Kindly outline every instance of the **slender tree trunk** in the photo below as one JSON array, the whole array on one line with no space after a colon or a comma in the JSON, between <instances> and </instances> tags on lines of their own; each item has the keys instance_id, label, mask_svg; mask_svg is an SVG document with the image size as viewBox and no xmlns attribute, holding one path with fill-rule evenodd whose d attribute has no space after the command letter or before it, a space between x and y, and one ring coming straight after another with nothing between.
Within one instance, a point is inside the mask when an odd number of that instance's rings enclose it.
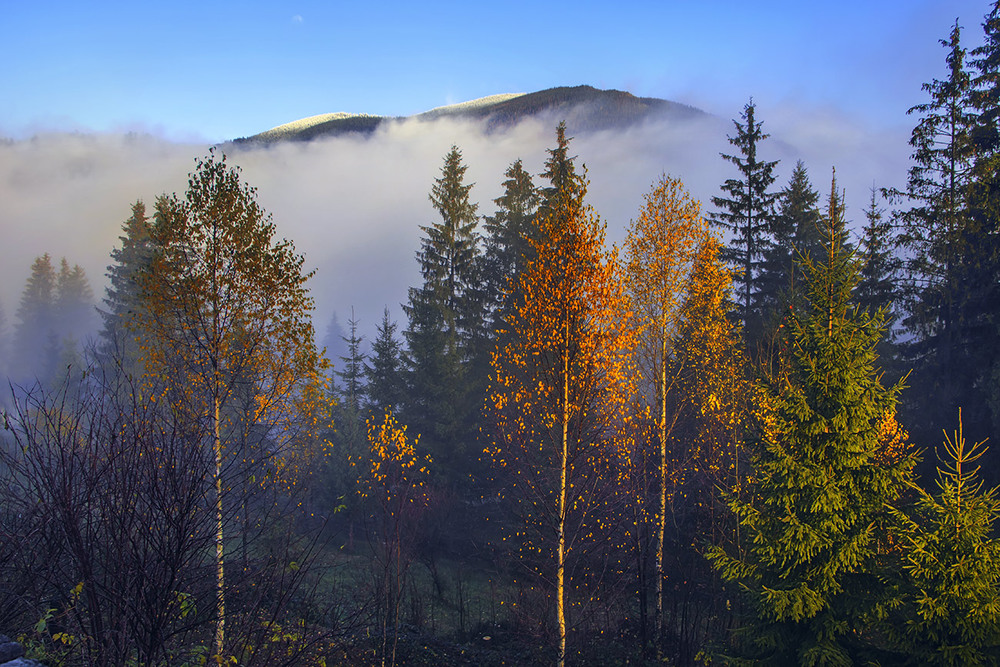
<instances>
[{"instance_id":1,"label":"slender tree trunk","mask_svg":"<svg viewBox=\"0 0 1000 667\"><path fill-rule=\"evenodd\" d=\"M564 667L566 655L565 583L565 544L568 474L569 398L569 322L567 318L565 325L565 332L563 356L562 439L560 489L558 525L557 571L556 575L557 599L557 618L559 637L558 667Z\"/></svg>"},{"instance_id":2,"label":"slender tree trunk","mask_svg":"<svg viewBox=\"0 0 1000 667\"><path fill-rule=\"evenodd\" d=\"M217 391L213 399L213 445L215 460L215 496L216 522L216 558L217 580L217 620L215 636L216 655L223 656L224 644L225 609L224 596L224 546L222 492L222 448L220 430L220 399Z\"/></svg>"},{"instance_id":3,"label":"slender tree trunk","mask_svg":"<svg viewBox=\"0 0 1000 667\"><path fill-rule=\"evenodd\" d=\"M659 512L657 530L656 600L656 642L658 659L662 659L662 646L664 631L663 588L665 575L664 564L667 488L666 411L666 390L667 386L666 369L667 351L666 330L661 332L661 349L659 386L658 390L659 406L658 434L660 454L659 466L660 470L660 485Z\"/></svg>"}]
</instances>

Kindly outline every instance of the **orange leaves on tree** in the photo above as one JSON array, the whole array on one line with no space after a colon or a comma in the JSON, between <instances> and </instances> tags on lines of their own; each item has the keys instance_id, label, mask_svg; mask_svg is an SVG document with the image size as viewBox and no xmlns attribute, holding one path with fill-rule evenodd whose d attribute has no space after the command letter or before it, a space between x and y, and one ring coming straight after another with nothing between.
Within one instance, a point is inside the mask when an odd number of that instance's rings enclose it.
<instances>
[{"instance_id":1,"label":"orange leaves on tree","mask_svg":"<svg viewBox=\"0 0 1000 667\"><path fill-rule=\"evenodd\" d=\"M605 250L605 227L585 203L586 183L580 179L560 191L537 224L539 235L531 240L532 255L508 293L521 295L505 319L500 345L493 357L491 385L487 408L494 418L495 436L487 451L506 474L510 493L526 529L518 535L527 566L554 586L561 660L565 657L567 584L572 578L571 553L585 554L590 546L601 542L602 513L593 511L616 492L615 433L632 388L631 331L624 325L630 313L619 275L616 251Z\"/></svg>"},{"instance_id":2,"label":"orange leaves on tree","mask_svg":"<svg viewBox=\"0 0 1000 667\"><path fill-rule=\"evenodd\" d=\"M356 460L351 461L352 466L367 465L367 471L359 480L362 496L376 501L390 516L394 516L407 504L426 505L426 493L423 487L429 476L430 458L418 456L416 452L419 436L414 437L411 443L406 432L406 426L400 426L391 412L387 411L380 422L371 417L367 420L368 438L370 450L367 462Z\"/></svg>"},{"instance_id":3,"label":"orange leaves on tree","mask_svg":"<svg viewBox=\"0 0 1000 667\"><path fill-rule=\"evenodd\" d=\"M149 267L139 277L141 305L130 323L142 334L148 387L163 386L174 413L186 417L195 439L204 442L213 452L217 587L215 654L225 655L224 495L236 486L227 475L233 462L243 464L246 483L258 477L287 485L308 467L299 464L303 443L316 444L315 419L299 420L304 400L323 400L316 383L325 375L324 362L316 351L310 315L313 305L304 284L311 275L302 270L304 260L288 240L273 240L275 227L256 200L256 190L240 182L239 173L213 155L199 162L182 200L175 195L158 199L150 237L153 253ZM321 414L322 408L314 405L308 414ZM269 469L257 472L263 461L272 464Z\"/></svg>"}]
</instances>

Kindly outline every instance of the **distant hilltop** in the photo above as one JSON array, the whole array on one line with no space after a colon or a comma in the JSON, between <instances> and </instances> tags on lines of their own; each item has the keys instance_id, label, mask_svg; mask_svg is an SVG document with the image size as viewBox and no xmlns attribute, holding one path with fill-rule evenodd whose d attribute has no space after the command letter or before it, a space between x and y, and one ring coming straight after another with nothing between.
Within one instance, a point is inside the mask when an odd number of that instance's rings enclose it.
<instances>
[{"instance_id":1,"label":"distant hilltop","mask_svg":"<svg viewBox=\"0 0 1000 667\"><path fill-rule=\"evenodd\" d=\"M542 117L556 121L565 119L569 131L574 134L610 129L620 129L651 119L686 119L706 115L703 111L690 106L658 98L640 97L619 90L602 90L587 85L572 87L558 87L531 93L498 94L462 103L440 107L410 117L392 117L341 112L317 115L284 124L251 136L234 140L235 144L269 144L288 141L308 141L319 138L353 134L370 135L384 122L406 120L433 120L446 117L484 122L487 131L504 130L530 118Z\"/></svg>"}]
</instances>

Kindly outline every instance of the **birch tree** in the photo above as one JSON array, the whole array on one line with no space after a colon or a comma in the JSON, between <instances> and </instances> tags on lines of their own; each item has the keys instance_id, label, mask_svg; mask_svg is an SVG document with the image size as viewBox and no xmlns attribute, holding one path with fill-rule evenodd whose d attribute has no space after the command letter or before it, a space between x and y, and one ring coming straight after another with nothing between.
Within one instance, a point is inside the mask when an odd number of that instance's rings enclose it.
<instances>
[{"instance_id":1,"label":"birch tree","mask_svg":"<svg viewBox=\"0 0 1000 667\"><path fill-rule=\"evenodd\" d=\"M198 162L182 200L175 195L160 200L150 233L156 252L140 281L143 306L131 324L148 333L147 370L167 382L167 400L194 424L212 454L215 520L216 612L215 655L225 656L225 509L222 501L231 482L226 475L239 467L257 464L265 457L281 461L280 474L287 482L297 458L289 450L298 432L297 416L322 413L310 407L325 393L318 389L325 369L316 349L310 315L313 305L304 285L309 275L290 241L274 239L275 226L257 202L255 190L240 181L239 171L212 154ZM268 434L268 446L241 462L237 436L253 429Z\"/></svg>"},{"instance_id":2,"label":"birch tree","mask_svg":"<svg viewBox=\"0 0 1000 667\"><path fill-rule=\"evenodd\" d=\"M623 325L628 310L620 282L616 276L616 254L605 250L605 226L584 203L586 182L576 179L571 187L563 187L539 222L539 238L529 240L534 251L510 292L522 295L515 310L507 316L493 363L492 385L488 402L496 418L495 440L489 451L497 465L507 469L511 492L523 529L518 534L523 559L540 559L535 574L551 584L558 640L558 665L566 662L568 629L572 624L567 615L574 563L599 533L603 516L597 511L607 490L613 487L611 430L628 393L628 332Z\"/></svg>"},{"instance_id":3,"label":"birch tree","mask_svg":"<svg viewBox=\"0 0 1000 667\"><path fill-rule=\"evenodd\" d=\"M628 294L633 315L631 326L637 337L637 359L643 378L640 392L655 424L655 440L658 450L658 502L656 518L656 628L658 639L663 639L663 621L664 548L667 522L668 495L675 481L673 477L680 470L671 468L668 456L668 441L678 413L670 408L670 396L675 385L672 343L688 277L698 248L707 236L707 226L701 215L699 202L690 198L679 179L662 176L649 193L637 219L631 225L625 245Z\"/></svg>"}]
</instances>

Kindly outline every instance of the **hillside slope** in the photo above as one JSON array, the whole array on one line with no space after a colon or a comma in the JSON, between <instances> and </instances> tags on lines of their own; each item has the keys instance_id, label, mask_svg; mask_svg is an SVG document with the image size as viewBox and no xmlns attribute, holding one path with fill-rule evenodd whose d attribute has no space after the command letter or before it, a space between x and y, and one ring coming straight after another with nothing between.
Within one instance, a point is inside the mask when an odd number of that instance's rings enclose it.
<instances>
[{"instance_id":1,"label":"hillside slope","mask_svg":"<svg viewBox=\"0 0 1000 667\"><path fill-rule=\"evenodd\" d=\"M637 97L628 92L596 89L590 86L554 88L531 93L495 95L463 103L441 107L410 117L390 117L361 114L337 113L314 116L282 125L249 137L236 139L235 144L268 144L285 141L308 141L319 138L353 134L370 135L383 123L411 119L429 121L447 117L482 122L489 132L506 129L530 118L541 118L553 122L565 120L570 134L576 134L611 129L620 129L655 118L687 119L704 115L702 111L686 105L657 98Z\"/></svg>"}]
</instances>

